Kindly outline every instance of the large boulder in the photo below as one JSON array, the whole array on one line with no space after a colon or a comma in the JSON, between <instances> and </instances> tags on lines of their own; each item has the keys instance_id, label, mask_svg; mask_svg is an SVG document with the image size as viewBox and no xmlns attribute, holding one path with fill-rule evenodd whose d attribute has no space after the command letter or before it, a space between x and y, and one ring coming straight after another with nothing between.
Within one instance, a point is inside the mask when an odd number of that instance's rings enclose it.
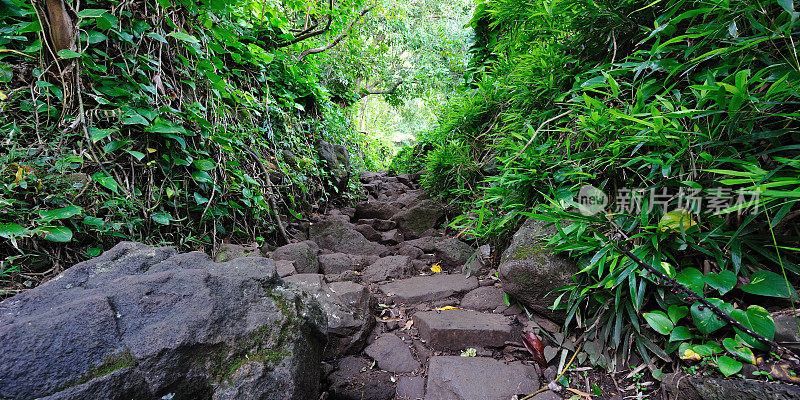
<instances>
[{"instance_id":1,"label":"large boulder","mask_svg":"<svg viewBox=\"0 0 800 400\"><path fill-rule=\"evenodd\" d=\"M318 244L321 248L337 252L345 251L350 254L367 255L371 255L380 254L385 248L369 241L359 232L355 230L351 224L342 221L330 220L324 220L312 224L310 228L310 236L312 240Z\"/></svg>"},{"instance_id":2,"label":"large boulder","mask_svg":"<svg viewBox=\"0 0 800 400\"><path fill-rule=\"evenodd\" d=\"M387 220L400 211L400 209L386 202L372 201L368 201L366 202L358 203L355 208L355 218L362 219L376 219Z\"/></svg>"},{"instance_id":3,"label":"large boulder","mask_svg":"<svg viewBox=\"0 0 800 400\"><path fill-rule=\"evenodd\" d=\"M0 399L163 399L309 399L318 397L321 359L326 337L326 321L318 302L302 292L283 285L277 275L274 262L266 258L241 258L225 263L216 263L200 252L177 254L174 249L149 247L139 243L123 242L96 258L76 265L41 286L5 300L0 305Z\"/></svg>"},{"instance_id":4,"label":"large boulder","mask_svg":"<svg viewBox=\"0 0 800 400\"><path fill-rule=\"evenodd\" d=\"M475 254L476 250L467 244L455 238L437 237L431 237L427 237L406 241L405 245L416 247L427 253L433 253L443 264L453 267L463 267L468 260Z\"/></svg>"},{"instance_id":5,"label":"large boulder","mask_svg":"<svg viewBox=\"0 0 800 400\"><path fill-rule=\"evenodd\" d=\"M305 242L291 243L277 248L272 254L273 260L288 261L294 261L297 273L319 273L320 267L317 254L319 249L315 242L311 241L303 241Z\"/></svg>"},{"instance_id":6,"label":"large boulder","mask_svg":"<svg viewBox=\"0 0 800 400\"><path fill-rule=\"evenodd\" d=\"M346 147L342 145L335 145L325 141L319 141L318 154L322 161L323 169L330 174L332 186L336 193L343 193L347 188L350 176L350 165L349 154Z\"/></svg>"},{"instance_id":7,"label":"large boulder","mask_svg":"<svg viewBox=\"0 0 800 400\"><path fill-rule=\"evenodd\" d=\"M325 359L335 358L347 354L353 354L361 351L365 344L369 333L375 325L375 318L370 314L374 299L366 287L350 281L333 282L329 284L324 281L324 276L319 274L299 274L284 278L285 282L295 285L310 294L319 301L327 317L327 325L328 340L324 355Z\"/></svg>"},{"instance_id":8,"label":"large boulder","mask_svg":"<svg viewBox=\"0 0 800 400\"><path fill-rule=\"evenodd\" d=\"M545 245L548 239L558 231L551 227L545 227L543 222L530 219L514 234L511 245L503 252L498 270L503 289L507 293L526 304L538 312L556 319L563 319L563 313L553 312L549 310L558 294L553 291L572 282L572 276L579 271L577 265L566 257L552 254Z\"/></svg>"},{"instance_id":9,"label":"large boulder","mask_svg":"<svg viewBox=\"0 0 800 400\"><path fill-rule=\"evenodd\" d=\"M391 219L396 222L398 227L406 239L418 238L424 235L433 228L438 226L445 213L445 208L440 202L429 199L421 201L406 209L395 214Z\"/></svg>"}]
</instances>

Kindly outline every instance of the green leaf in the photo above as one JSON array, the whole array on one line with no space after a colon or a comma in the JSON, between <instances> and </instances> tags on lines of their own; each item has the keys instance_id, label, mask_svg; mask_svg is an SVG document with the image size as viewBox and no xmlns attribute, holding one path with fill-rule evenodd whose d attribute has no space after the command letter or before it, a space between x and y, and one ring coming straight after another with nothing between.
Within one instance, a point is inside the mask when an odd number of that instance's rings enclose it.
<instances>
[{"instance_id":1,"label":"green leaf","mask_svg":"<svg viewBox=\"0 0 800 400\"><path fill-rule=\"evenodd\" d=\"M197 182L204 183L208 183L213 182L211 176L207 173L203 171L196 170L192 172L192 176Z\"/></svg>"},{"instance_id":2,"label":"green leaf","mask_svg":"<svg viewBox=\"0 0 800 400\"><path fill-rule=\"evenodd\" d=\"M695 268L685 268L674 278L680 283L687 287L691 290L699 295L703 296L704 282L703 275L700 271Z\"/></svg>"},{"instance_id":3,"label":"green leaf","mask_svg":"<svg viewBox=\"0 0 800 400\"><path fill-rule=\"evenodd\" d=\"M62 243L71 241L73 236L73 232L69 228L61 226L46 226L37 229L37 232L42 234L44 239L49 241Z\"/></svg>"},{"instance_id":4,"label":"green leaf","mask_svg":"<svg viewBox=\"0 0 800 400\"><path fill-rule=\"evenodd\" d=\"M82 222L82 223L86 225L99 227L100 226L104 225L104 223L103 219L95 217L89 216L85 216Z\"/></svg>"},{"instance_id":5,"label":"green leaf","mask_svg":"<svg viewBox=\"0 0 800 400\"><path fill-rule=\"evenodd\" d=\"M794 4L793 0L777 0L778 4L786 11L790 13L794 13Z\"/></svg>"},{"instance_id":6,"label":"green leaf","mask_svg":"<svg viewBox=\"0 0 800 400\"><path fill-rule=\"evenodd\" d=\"M195 37L191 35L182 32L176 31L172 31L174 32L170 32L167 36L173 37L176 39L187 42L194 43L199 43L199 40Z\"/></svg>"},{"instance_id":7,"label":"green leaf","mask_svg":"<svg viewBox=\"0 0 800 400\"><path fill-rule=\"evenodd\" d=\"M736 340L732 338L725 338L723 341L723 345L727 351L745 361L751 364L755 364L756 360L754 355L751 349L747 347Z\"/></svg>"},{"instance_id":8,"label":"green leaf","mask_svg":"<svg viewBox=\"0 0 800 400\"><path fill-rule=\"evenodd\" d=\"M73 205L53 210L39 211L40 217L46 220L50 221L60 219L64 219L69 218L78 214L83 210L81 207Z\"/></svg>"},{"instance_id":9,"label":"green leaf","mask_svg":"<svg viewBox=\"0 0 800 400\"><path fill-rule=\"evenodd\" d=\"M710 273L705 276L704 280L706 284L715 289L722 295L726 294L726 293L734 288L737 282L736 274L731 271L724 270L717 274L713 273Z\"/></svg>"},{"instance_id":10,"label":"green leaf","mask_svg":"<svg viewBox=\"0 0 800 400\"><path fill-rule=\"evenodd\" d=\"M107 36L100 32L94 31L89 31L87 37L87 42L91 44L94 44L102 42L106 40Z\"/></svg>"},{"instance_id":11,"label":"green leaf","mask_svg":"<svg viewBox=\"0 0 800 400\"><path fill-rule=\"evenodd\" d=\"M207 203L209 200L210 199L206 198L198 193L194 191L193 196L197 204L200 205Z\"/></svg>"},{"instance_id":12,"label":"green leaf","mask_svg":"<svg viewBox=\"0 0 800 400\"><path fill-rule=\"evenodd\" d=\"M93 127L89 127L89 131L91 138L91 140L95 143L107 137L118 130L114 129L101 129Z\"/></svg>"},{"instance_id":13,"label":"green leaf","mask_svg":"<svg viewBox=\"0 0 800 400\"><path fill-rule=\"evenodd\" d=\"M106 14L107 10L101 9L85 9L83 10L82 10L77 13L78 17L83 18L96 18L102 16L105 12Z\"/></svg>"},{"instance_id":14,"label":"green leaf","mask_svg":"<svg viewBox=\"0 0 800 400\"><path fill-rule=\"evenodd\" d=\"M129 150L124 150L128 153L135 158L140 161L145 157L145 154L137 151Z\"/></svg>"},{"instance_id":15,"label":"green leaf","mask_svg":"<svg viewBox=\"0 0 800 400\"><path fill-rule=\"evenodd\" d=\"M743 365L742 363L731 358L727 356L722 356L718 358L717 363L719 369L721 373L727 377L737 373L742 369Z\"/></svg>"},{"instance_id":16,"label":"green leaf","mask_svg":"<svg viewBox=\"0 0 800 400\"><path fill-rule=\"evenodd\" d=\"M7 238L18 237L23 236L26 232L26 228L14 223L0 223L0 237Z\"/></svg>"},{"instance_id":17,"label":"green leaf","mask_svg":"<svg viewBox=\"0 0 800 400\"><path fill-rule=\"evenodd\" d=\"M682 232L697 224L692 215L688 210L682 209L678 209L666 213L659 221L659 230L663 232L671 231L676 232Z\"/></svg>"},{"instance_id":18,"label":"green leaf","mask_svg":"<svg viewBox=\"0 0 800 400\"><path fill-rule=\"evenodd\" d=\"M767 310L760 306L752 305L746 311L738 309L732 311L731 316L738 322L770 340L774 339L775 329L774 322ZM743 332L737 328L734 328L740 339L752 347L765 351L769 350L769 346L757 340L753 337Z\"/></svg>"},{"instance_id":19,"label":"green leaf","mask_svg":"<svg viewBox=\"0 0 800 400\"><path fill-rule=\"evenodd\" d=\"M89 257L95 257L99 256L102 252L102 248L97 247L93 247L88 249L87 248L86 252Z\"/></svg>"},{"instance_id":20,"label":"green leaf","mask_svg":"<svg viewBox=\"0 0 800 400\"><path fill-rule=\"evenodd\" d=\"M80 57L80 54L70 49L63 49L57 52L58 56L63 59L69 59L76 58Z\"/></svg>"},{"instance_id":21,"label":"green leaf","mask_svg":"<svg viewBox=\"0 0 800 400\"><path fill-rule=\"evenodd\" d=\"M162 212L152 213L151 218L157 223L163 225L169 225L172 218L171 218L170 214Z\"/></svg>"},{"instance_id":22,"label":"green leaf","mask_svg":"<svg viewBox=\"0 0 800 400\"><path fill-rule=\"evenodd\" d=\"M750 278L750 283L742 285L741 289L745 292L758 295L775 297L788 298L790 297L797 298L797 294L794 288L781 276L773 272L765 270L759 270L752 274Z\"/></svg>"},{"instance_id":23,"label":"green leaf","mask_svg":"<svg viewBox=\"0 0 800 400\"><path fill-rule=\"evenodd\" d=\"M675 324L681 319L689 314L688 306L687 308L686 306L670 305L667 312L671 321Z\"/></svg>"},{"instance_id":24,"label":"green leaf","mask_svg":"<svg viewBox=\"0 0 800 400\"><path fill-rule=\"evenodd\" d=\"M102 172L99 172L92 175L92 179L115 193L118 191L118 185L116 181L111 177Z\"/></svg>"},{"instance_id":25,"label":"green leaf","mask_svg":"<svg viewBox=\"0 0 800 400\"><path fill-rule=\"evenodd\" d=\"M657 332L663 335L668 335L674 329L674 325L667 315L661 311L652 311L654 312L646 313L643 315L648 324Z\"/></svg>"},{"instance_id":26,"label":"green leaf","mask_svg":"<svg viewBox=\"0 0 800 400\"><path fill-rule=\"evenodd\" d=\"M671 342L691 339L693 336L689 328L684 326L675 326L670 335L669 341Z\"/></svg>"},{"instance_id":27,"label":"green leaf","mask_svg":"<svg viewBox=\"0 0 800 400\"><path fill-rule=\"evenodd\" d=\"M695 325L701 333L708 334L717 330L725 326L726 322L715 313L710 308L706 307L699 302L695 302L691 307L690 311ZM706 300L726 312L727 312L726 308L730 308L731 306L716 298L711 298Z\"/></svg>"},{"instance_id":28,"label":"green leaf","mask_svg":"<svg viewBox=\"0 0 800 400\"><path fill-rule=\"evenodd\" d=\"M145 118L139 114L135 112L131 112L123 119L122 124L125 125L134 125L136 124L141 125L145 125L145 126L149 125L149 121Z\"/></svg>"},{"instance_id":29,"label":"green leaf","mask_svg":"<svg viewBox=\"0 0 800 400\"><path fill-rule=\"evenodd\" d=\"M209 159L198 159L193 162L194 166L198 168L199 170L206 171L214 169L216 167L216 163L213 160Z\"/></svg>"}]
</instances>

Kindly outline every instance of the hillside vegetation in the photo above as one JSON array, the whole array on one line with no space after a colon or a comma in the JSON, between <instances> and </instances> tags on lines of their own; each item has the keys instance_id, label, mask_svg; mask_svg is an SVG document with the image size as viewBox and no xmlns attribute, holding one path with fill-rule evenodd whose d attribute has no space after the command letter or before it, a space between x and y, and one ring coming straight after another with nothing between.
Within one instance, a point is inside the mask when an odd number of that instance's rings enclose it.
<instances>
[{"instance_id":1,"label":"hillside vegetation","mask_svg":"<svg viewBox=\"0 0 800 400\"><path fill-rule=\"evenodd\" d=\"M669 360L672 353L684 358L687 349L709 356L713 366L721 346L707 339L712 333L737 336L713 320L713 314L686 302L623 253L629 247L637 257L707 298L722 309L764 320L765 310L795 305L800 245L797 217L800 213L800 67L796 45L800 39L800 14L791 1L609 1L553 0L526 2L491 0L479 3L470 24L476 34L463 94L443 111L438 126L420 137L417 145L403 149L391 167L400 171L424 171L424 185L463 212L452 224L453 228L500 246L526 216L556 222L559 233L551 242L555 251L565 252L577 259L582 270L563 291L554 305L567 311L567 326L593 327L601 349L607 347ZM741 331L731 346L765 347ZM600 203L592 207L586 198L594 197ZM764 335L770 336L770 322L765 322Z\"/></svg>"}]
</instances>

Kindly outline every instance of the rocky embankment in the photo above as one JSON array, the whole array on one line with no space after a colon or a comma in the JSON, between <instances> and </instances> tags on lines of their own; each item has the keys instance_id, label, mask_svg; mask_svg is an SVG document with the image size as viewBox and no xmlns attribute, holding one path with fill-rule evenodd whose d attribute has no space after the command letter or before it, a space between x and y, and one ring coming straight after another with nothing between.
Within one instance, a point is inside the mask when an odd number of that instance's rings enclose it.
<instances>
[{"instance_id":1,"label":"rocky embankment","mask_svg":"<svg viewBox=\"0 0 800 400\"><path fill-rule=\"evenodd\" d=\"M296 242L271 250L225 244L214 261L202 253L177 254L174 250L123 242L99 257L76 265L42 286L0 302L0 399L209 399L382 400L399 399L450 400L505 400L531 393L555 379L558 365L575 350L574 337L560 333L558 323L564 316L547 310L553 300L552 290L569 283L577 268L569 260L550 254L542 244L553 233L534 221L524 223L494 269L488 261L490 252L441 230L447 209L427 196L409 176L366 173L361 178L368 200L349 208L335 209L294 230ZM546 344L542 366L533 361L521 342L524 331L535 331ZM609 351L588 340L583 347L587 363ZM517 306L506 303L506 292L538 312L531 319ZM793 386L773 385L771 394L797 395ZM537 400L562 398L559 394L547 391L532 397ZM701 398L703 384L692 381L694 398Z\"/></svg>"}]
</instances>

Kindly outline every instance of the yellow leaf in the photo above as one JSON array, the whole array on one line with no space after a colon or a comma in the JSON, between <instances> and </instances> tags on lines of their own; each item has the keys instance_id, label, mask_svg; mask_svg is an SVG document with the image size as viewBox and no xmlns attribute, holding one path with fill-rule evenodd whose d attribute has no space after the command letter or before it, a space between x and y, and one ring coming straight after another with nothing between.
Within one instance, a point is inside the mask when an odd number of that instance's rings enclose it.
<instances>
[{"instance_id":1,"label":"yellow leaf","mask_svg":"<svg viewBox=\"0 0 800 400\"><path fill-rule=\"evenodd\" d=\"M153 153L157 151L156 149L152 148L148 148L150 147L146 148L147 152L149 153Z\"/></svg>"},{"instance_id":2,"label":"yellow leaf","mask_svg":"<svg viewBox=\"0 0 800 400\"><path fill-rule=\"evenodd\" d=\"M435 273L441 273L442 271L442 267L439 265L441 264L436 263L431 266L431 271Z\"/></svg>"},{"instance_id":3,"label":"yellow leaf","mask_svg":"<svg viewBox=\"0 0 800 400\"><path fill-rule=\"evenodd\" d=\"M697 224L688 210L682 209L678 209L666 213L659 222L659 227L662 232L670 231L679 232L688 230L691 227Z\"/></svg>"},{"instance_id":4,"label":"yellow leaf","mask_svg":"<svg viewBox=\"0 0 800 400\"><path fill-rule=\"evenodd\" d=\"M460 308L452 306L443 306L445 307L436 308L435 310L439 311L448 310L459 310Z\"/></svg>"},{"instance_id":5,"label":"yellow leaf","mask_svg":"<svg viewBox=\"0 0 800 400\"><path fill-rule=\"evenodd\" d=\"M693 360L698 361L702 359L701 355L696 353L691 349L686 349L683 354L680 358L683 360Z\"/></svg>"},{"instance_id":6,"label":"yellow leaf","mask_svg":"<svg viewBox=\"0 0 800 400\"><path fill-rule=\"evenodd\" d=\"M0 101L5 101L7 99L7 95L2 91L0 91Z\"/></svg>"}]
</instances>

